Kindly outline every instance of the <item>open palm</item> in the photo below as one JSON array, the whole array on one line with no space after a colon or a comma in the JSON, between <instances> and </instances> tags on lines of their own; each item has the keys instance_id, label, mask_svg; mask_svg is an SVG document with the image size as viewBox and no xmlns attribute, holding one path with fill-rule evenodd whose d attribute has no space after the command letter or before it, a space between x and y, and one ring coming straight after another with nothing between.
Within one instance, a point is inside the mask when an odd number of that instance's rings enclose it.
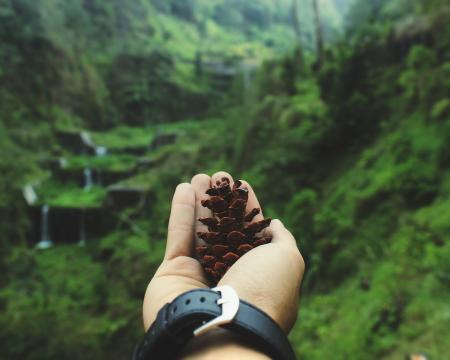
<instances>
[{"instance_id":1,"label":"open palm","mask_svg":"<svg viewBox=\"0 0 450 360\"><path fill-rule=\"evenodd\" d=\"M180 294L190 290L201 288L209 288L210 285L199 262L194 257L194 250L196 242L195 233L207 230L197 219L212 216L211 211L201 205L201 200L208 198L205 193L216 181L226 177L233 181L232 176L224 172L218 172L211 177L203 174L194 176L191 182L178 185L173 198L168 230L166 252L162 263L148 286L145 296L143 311L145 329L149 328L161 308ZM275 320L288 333L296 319L299 289L304 270L304 263L292 234L287 230L279 220L274 220L267 230L274 237L271 243L257 247L240 258L228 271L221 280L218 285L231 285L237 292L240 298L249 302L263 310ZM243 185L247 187L249 191L247 210L260 206L255 194L250 185L244 181ZM262 212L255 217L256 221L263 219Z\"/></svg>"}]
</instances>

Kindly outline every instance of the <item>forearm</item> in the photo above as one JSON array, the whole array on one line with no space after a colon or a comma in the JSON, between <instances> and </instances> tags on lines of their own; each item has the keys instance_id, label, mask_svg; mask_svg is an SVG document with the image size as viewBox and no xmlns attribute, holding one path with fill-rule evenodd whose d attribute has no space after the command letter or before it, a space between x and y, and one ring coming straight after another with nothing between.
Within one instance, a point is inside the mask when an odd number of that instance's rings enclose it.
<instances>
[{"instance_id":1,"label":"forearm","mask_svg":"<svg viewBox=\"0 0 450 360\"><path fill-rule=\"evenodd\" d=\"M218 360L239 359L237 358L252 360L266 360L270 358L245 343L245 339L240 338L239 336L222 329L217 329L207 334L195 339L190 342L181 357L184 360Z\"/></svg>"}]
</instances>

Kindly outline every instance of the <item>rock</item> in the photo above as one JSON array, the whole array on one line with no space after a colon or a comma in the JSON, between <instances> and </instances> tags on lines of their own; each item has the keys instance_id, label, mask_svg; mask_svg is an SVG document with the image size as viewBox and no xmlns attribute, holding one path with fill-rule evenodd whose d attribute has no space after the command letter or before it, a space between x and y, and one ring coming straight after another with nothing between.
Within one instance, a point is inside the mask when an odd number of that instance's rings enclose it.
<instances>
[{"instance_id":1,"label":"rock","mask_svg":"<svg viewBox=\"0 0 450 360\"><path fill-rule=\"evenodd\" d=\"M145 189L138 187L129 187L118 185L110 186L108 189L107 205L114 208L116 210L118 210L139 205L141 203L146 201L147 193Z\"/></svg>"},{"instance_id":2,"label":"rock","mask_svg":"<svg viewBox=\"0 0 450 360\"><path fill-rule=\"evenodd\" d=\"M159 134L156 134L153 140L151 147L152 149L156 149L163 146L168 145L175 143L177 136L177 134L173 133L163 133Z\"/></svg>"},{"instance_id":3,"label":"rock","mask_svg":"<svg viewBox=\"0 0 450 360\"><path fill-rule=\"evenodd\" d=\"M70 131L60 131L62 130L56 132L56 136L58 137L60 143L68 150L75 154L95 154L95 150L96 146L91 138L90 134L85 131L78 132Z\"/></svg>"},{"instance_id":4,"label":"rock","mask_svg":"<svg viewBox=\"0 0 450 360\"><path fill-rule=\"evenodd\" d=\"M77 244L83 239L87 243L106 234L110 230L113 225L113 219L112 214L105 209L99 208L90 209L74 208L50 207L48 215L48 236L54 245L69 244ZM34 245L38 243L42 240L42 219L40 206L31 206L28 211L31 222L30 231L28 235L30 245Z\"/></svg>"},{"instance_id":5,"label":"rock","mask_svg":"<svg viewBox=\"0 0 450 360\"><path fill-rule=\"evenodd\" d=\"M146 157L138 159L137 166L137 168L142 169L147 169L152 168L158 165L158 161L159 162L157 158L144 158Z\"/></svg>"}]
</instances>

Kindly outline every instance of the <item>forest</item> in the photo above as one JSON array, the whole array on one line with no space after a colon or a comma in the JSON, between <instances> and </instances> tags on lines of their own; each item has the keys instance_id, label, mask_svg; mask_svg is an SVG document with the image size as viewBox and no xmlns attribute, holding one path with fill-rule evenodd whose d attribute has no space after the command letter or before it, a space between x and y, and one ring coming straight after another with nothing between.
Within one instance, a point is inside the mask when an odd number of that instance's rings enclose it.
<instances>
[{"instance_id":1,"label":"forest","mask_svg":"<svg viewBox=\"0 0 450 360\"><path fill-rule=\"evenodd\" d=\"M252 184L268 217L281 219L295 236L306 263L298 320L289 337L299 359L402 359L417 352L431 359L450 359L450 43L450 7L447 0L110 0L0 0L0 359L128 359L142 335L142 302L146 286L163 258L171 198L177 183L189 181L193 175L224 170Z\"/></svg>"}]
</instances>

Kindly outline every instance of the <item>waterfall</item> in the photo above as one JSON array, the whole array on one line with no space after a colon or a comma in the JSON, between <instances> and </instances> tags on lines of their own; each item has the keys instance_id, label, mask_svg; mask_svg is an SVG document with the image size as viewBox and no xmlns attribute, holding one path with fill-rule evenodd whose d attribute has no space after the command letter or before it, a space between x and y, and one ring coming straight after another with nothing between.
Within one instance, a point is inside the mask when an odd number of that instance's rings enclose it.
<instances>
[{"instance_id":1,"label":"waterfall","mask_svg":"<svg viewBox=\"0 0 450 360\"><path fill-rule=\"evenodd\" d=\"M103 156L107 155L108 151L108 149L106 147L102 146L96 146L95 149L96 156Z\"/></svg>"},{"instance_id":2,"label":"waterfall","mask_svg":"<svg viewBox=\"0 0 450 360\"><path fill-rule=\"evenodd\" d=\"M95 149L95 153L97 157L102 157L107 155L108 154L108 150L106 147L102 146L96 146ZM101 170L98 169L97 172L97 180L96 182L98 186L102 186L102 175Z\"/></svg>"},{"instance_id":3,"label":"waterfall","mask_svg":"<svg viewBox=\"0 0 450 360\"><path fill-rule=\"evenodd\" d=\"M52 246L53 245L51 239L50 241L49 222L49 218L50 208L48 205L44 205L41 210L41 238L40 242L36 245L37 248L42 249L46 249Z\"/></svg>"},{"instance_id":4,"label":"waterfall","mask_svg":"<svg viewBox=\"0 0 450 360\"><path fill-rule=\"evenodd\" d=\"M25 186L24 186L22 192L23 190L23 195L28 205L32 205L36 203L38 199L38 197L34 189L33 185L29 184Z\"/></svg>"},{"instance_id":5,"label":"waterfall","mask_svg":"<svg viewBox=\"0 0 450 360\"><path fill-rule=\"evenodd\" d=\"M256 63L247 61L244 61L240 63L239 71L242 78L243 86L243 101L246 102L251 98L253 77L255 71L258 65Z\"/></svg>"},{"instance_id":6,"label":"waterfall","mask_svg":"<svg viewBox=\"0 0 450 360\"><path fill-rule=\"evenodd\" d=\"M84 209L81 210L80 221L80 229L79 236L80 236L78 245L80 246L84 246L86 243L86 234L85 217L85 213Z\"/></svg>"},{"instance_id":7,"label":"waterfall","mask_svg":"<svg viewBox=\"0 0 450 360\"><path fill-rule=\"evenodd\" d=\"M89 191L92 187L93 183L92 176L92 170L89 168L85 168L84 171L84 189L85 191Z\"/></svg>"}]
</instances>

